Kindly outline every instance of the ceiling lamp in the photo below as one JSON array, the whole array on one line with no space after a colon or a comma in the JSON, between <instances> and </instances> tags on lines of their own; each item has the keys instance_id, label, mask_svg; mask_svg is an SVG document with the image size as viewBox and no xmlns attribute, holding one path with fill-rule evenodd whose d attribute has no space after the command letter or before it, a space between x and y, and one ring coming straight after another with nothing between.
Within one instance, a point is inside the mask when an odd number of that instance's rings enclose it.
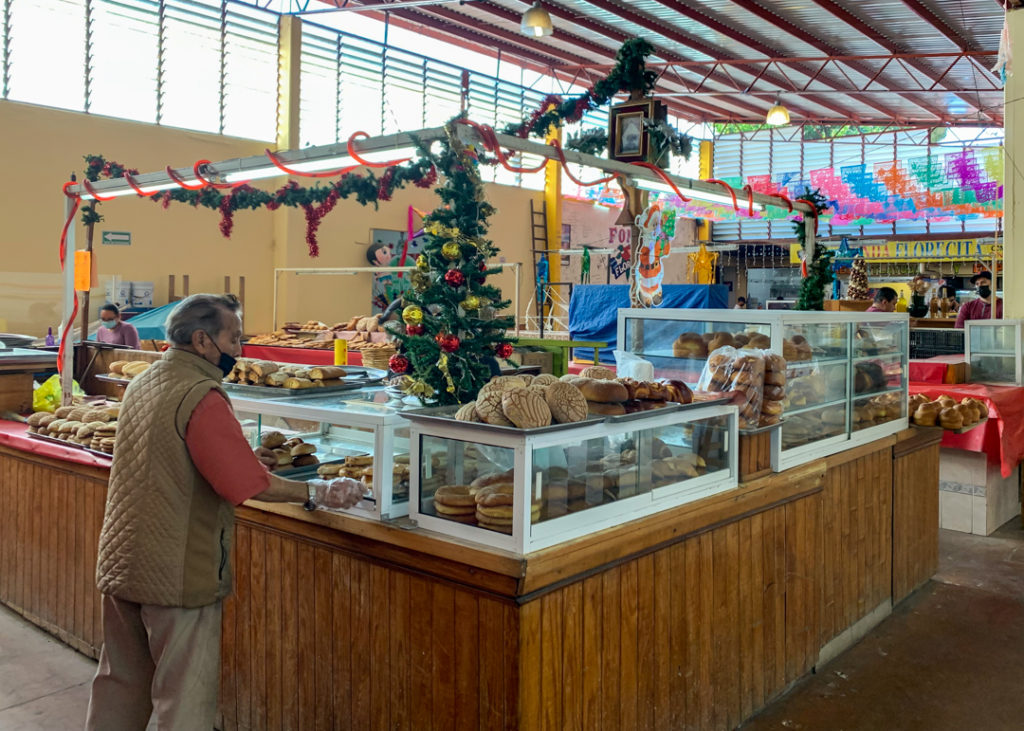
<instances>
[{"instance_id":1,"label":"ceiling lamp","mask_svg":"<svg viewBox=\"0 0 1024 731\"><path fill-rule=\"evenodd\" d=\"M780 102L776 97L775 104L769 110L766 116L766 124L772 126L784 126L790 124L790 115L788 111Z\"/></svg>"},{"instance_id":2,"label":"ceiling lamp","mask_svg":"<svg viewBox=\"0 0 1024 731\"><path fill-rule=\"evenodd\" d=\"M533 6L524 12L521 22L521 32L526 35L537 37L550 36L553 31L553 27L551 18L547 11L541 7L539 0L532 5Z\"/></svg>"}]
</instances>

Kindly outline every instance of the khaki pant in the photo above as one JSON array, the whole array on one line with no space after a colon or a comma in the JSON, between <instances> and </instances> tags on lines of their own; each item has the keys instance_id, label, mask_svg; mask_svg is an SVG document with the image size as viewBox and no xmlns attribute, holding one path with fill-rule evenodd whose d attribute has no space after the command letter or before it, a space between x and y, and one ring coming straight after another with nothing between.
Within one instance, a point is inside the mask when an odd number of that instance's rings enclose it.
<instances>
[{"instance_id":1,"label":"khaki pant","mask_svg":"<svg viewBox=\"0 0 1024 731\"><path fill-rule=\"evenodd\" d=\"M86 727L87 731L145 731L151 716L158 731L204 731L214 728L218 694L220 662L221 602L195 609L142 605L103 595L104 642L97 671L92 684Z\"/></svg>"}]
</instances>

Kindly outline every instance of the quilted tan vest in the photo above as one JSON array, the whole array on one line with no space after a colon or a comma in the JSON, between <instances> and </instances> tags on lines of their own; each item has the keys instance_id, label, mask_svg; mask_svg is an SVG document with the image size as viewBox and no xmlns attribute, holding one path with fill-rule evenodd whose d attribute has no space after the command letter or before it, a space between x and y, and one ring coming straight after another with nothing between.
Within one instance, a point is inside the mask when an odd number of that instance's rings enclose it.
<instances>
[{"instance_id":1,"label":"quilted tan vest","mask_svg":"<svg viewBox=\"0 0 1024 731\"><path fill-rule=\"evenodd\" d=\"M201 357L185 351L171 350L128 385L118 423L116 450L112 466L98 556L97 585L102 593L135 603L190 608L208 605L226 596L232 588L229 559L234 517L233 505L219 497L194 466L185 443L186 426L195 407L210 390L220 390L221 370Z\"/></svg>"}]
</instances>

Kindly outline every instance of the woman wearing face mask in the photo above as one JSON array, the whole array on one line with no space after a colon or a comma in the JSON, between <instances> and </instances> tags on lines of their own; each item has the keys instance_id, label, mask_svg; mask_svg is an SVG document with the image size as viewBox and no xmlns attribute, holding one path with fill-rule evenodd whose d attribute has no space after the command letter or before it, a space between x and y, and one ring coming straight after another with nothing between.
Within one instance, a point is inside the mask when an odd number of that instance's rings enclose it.
<instances>
[{"instance_id":1,"label":"woman wearing face mask","mask_svg":"<svg viewBox=\"0 0 1024 731\"><path fill-rule=\"evenodd\" d=\"M986 270L975 274L970 281L977 287L978 298L965 304L960 308L955 325L956 328L963 328L966 320L982 320L991 318L992 282L992 274ZM1000 319L1003 317L1003 301L997 298L996 309L996 317Z\"/></svg>"},{"instance_id":2,"label":"woman wearing face mask","mask_svg":"<svg viewBox=\"0 0 1024 731\"><path fill-rule=\"evenodd\" d=\"M132 349L140 350L140 341L138 333L134 326L121 320L118 306L111 304L104 304L100 311L101 328L97 333L97 341L103 343L125 345Z\"/></svg>"}]
</instances>

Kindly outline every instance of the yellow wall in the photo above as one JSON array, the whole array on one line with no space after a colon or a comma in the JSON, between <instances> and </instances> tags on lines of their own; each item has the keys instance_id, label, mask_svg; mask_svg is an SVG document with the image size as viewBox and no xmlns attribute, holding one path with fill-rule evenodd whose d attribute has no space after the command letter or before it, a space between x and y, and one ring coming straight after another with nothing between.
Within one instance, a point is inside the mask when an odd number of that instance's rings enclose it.
<instances>
[{"instance_id":1,"label":"yellow wall","mask_svg":"<svg viewBox=\"0 0 1024 731\"><path fill-rule=\"evenodd\" d=\"M190 292L223 291L224 276L246 277L246 332L266 331L272 324L273 267L365 266L365 246L371 228L405 230L408 204L429 211L439 202L433 191L399 191L391 202L364 207L353 201L342 201L320 226L320 260L307 257L302 211L237 211L231 240L220 235L218 212L174 203L165 211L155 202L129 197L100 204L105 220L96 227L95 257L101 281L108 276L155 282L154 305L167 303L168 274L181 275L190 274ZM39 335L60 322L61 298L57 250L64 203L60 188L71 172L81 173L84 154L98 154L144 172L189 165L199 158L218 160L261 153L268 144L9 102L0 102L0 141L9 182L0 201L3 224L0 252L5 265L0 273L0 317L7 330ZM281 320L321 319L332 323L370 312L370 275L335 277L291 277L282 277ZM491 236L507 261L529 262L530 234L529 197L541 201L541 193L488 184L486 194L499 211L491 220ZM101 230L130 231L131 247L100 245ZM508 273L494 278L510 299L514 278ZM93 292L91 318L105 299L102 286ZM523 298L528 297L532 268L524 267ZM84 228L79 226L78 243L84 244Z\"/></svg>"}]
</instances>

